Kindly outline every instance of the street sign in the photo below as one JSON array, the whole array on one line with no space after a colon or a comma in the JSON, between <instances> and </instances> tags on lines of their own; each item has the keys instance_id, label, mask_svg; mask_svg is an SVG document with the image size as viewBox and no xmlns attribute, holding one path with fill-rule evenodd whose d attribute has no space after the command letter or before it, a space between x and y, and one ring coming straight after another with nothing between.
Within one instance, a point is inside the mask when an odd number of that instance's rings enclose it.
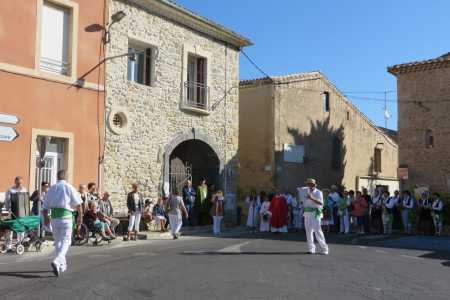
<instances>
[{"instance_id":1,"label":"street sign","mask_svg":"<svg viewBox=\"0 0 450 300\"><path fill-rule=\"evenodd\" d=\"M14 128L2 126L0 126L0 142L11 142L15 140L19 135Z\"/></svg>"},{"instance_id":2,"label":"street sign","mask_svg":"<svg viewBox=\"0 0 450 300\"><path fill-rule=\"evenodd\" d=\"M398 178L402 180L407 180L409 176L409 171L407 167L399 167L398 170Z\"/></svg>"},{"instance_id":3,"label":"street sign","mask_svg":"<svg viewBox=\"0 0 450 300\"><path fill-rule=\"evenodd\" d=\"M0 123L17 124L21 121L19 119L17 116L13 115L6 114L0 113Z\"/></svg>"}]
</instances>

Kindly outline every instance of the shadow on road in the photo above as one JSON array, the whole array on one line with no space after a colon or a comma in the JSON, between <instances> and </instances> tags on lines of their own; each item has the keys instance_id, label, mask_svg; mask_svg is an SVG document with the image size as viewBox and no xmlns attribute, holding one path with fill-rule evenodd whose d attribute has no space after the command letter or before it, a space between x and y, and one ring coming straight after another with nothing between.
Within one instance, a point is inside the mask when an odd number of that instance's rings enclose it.
<instances>
[{"instance_id":1,"label":"shadow on road","mask_svg":"<svg viewBox=\"0 0 450 300\"><path fill-rule=\"evenodd\" d=\"M450 266L450 238L446 237L420 236L407 236L400 234L395 234L391 236L377 235L362 235L354 234L344 235L333 233L326 234L327 243L331 245L359 245L369 247L376 247L396 249L403 249L428 251L428 253L422 255L421 258L442 260L444 266ZM258 240L273 240L299 242L306 242L306 237L304 232L292 232L285 234L263 233L258 232L254 233L245 230L240 227L236 232L232 230L224 233L220 238L227 239ZM204 230L200 232L187 232L187 235L193 236L210 237L212 236L210 232ZM221 253L213 253L218 255ZM277 253L281 255L285 253Z\"/></svg>"},{"instance_id":2,"label":"shadow on road","mask_svg":"<svg viewBox=\"0 0 450 300\"><path fill-rule=\"evenodd\" d=\"M16 272L0 272L0 277L16 277L26 279L45 278L49 278L56 277L53 275L49 275L51 276L45 275L38 275L41 274L52 274L52 272L50 271L18 271Z\"/></svg>"},{"instance_id":3,"label":"shadow on road","mask_svg":"<svg viewBox=\"0 0 450 300\"><path fill-rule=\"evenodd\" d=\"M281 252L261 251L262 252L248 251L239 251L241 252L231 251L228 252L224 251L187 251L180 254L185 255L284 255L311 255L310 253L306 252L289 251Z\"/></svg>"}]
</instances>

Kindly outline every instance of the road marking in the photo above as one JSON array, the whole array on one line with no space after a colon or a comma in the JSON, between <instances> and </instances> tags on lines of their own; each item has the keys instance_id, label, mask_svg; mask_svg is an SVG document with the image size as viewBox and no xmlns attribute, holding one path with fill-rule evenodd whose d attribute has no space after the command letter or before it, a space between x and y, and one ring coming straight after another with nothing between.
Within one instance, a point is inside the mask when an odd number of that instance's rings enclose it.
<instances>
[{"instance_id":1,"label":"road marking","mask_svg":"<svg viewBox=\"0 0 450 300\"><path fill-rule=\"evenodd\" d=\"M112 255L106 254L93 254L88 257L93 258L97 258L108 257L112 257Z\"/></svg>"},{"instance_id":2,"label":"road marking","mask_svg":"<svg viewBox=\"0 0 450 300\"><path fill-rule=\"evenodd\" d=\"M136 252L138 253L133 253L132 256L153 256L157 255L157 253L149 252Z\"/></svg>"},{"instance_id":3,"label":"road marking","mask_svg":"<svg viewBox=\"0 0 450 300\"><path fill-rule=\"evenodd\" d=\"M357 246L362 249L367 249L367 247L365 246Z\"/></svg>"},{"instance_id":4,"label":"road marking","mask_svg":"<svg viewBox=\"0 0 450 300\"><path fill-rule=\"evenodd\" d=\"M419 260L423 260L423 258L414 256L405 255L401 255L401 257L412 259Z\"/></svg>"},{"instance_id":5,"label":"road marking","mask_svg":"<svg viewBox=\"0 0 450 300\"><path fill-rule=\"evenodd\" d=\"M216 252L222 253L221 252L234 252L238 253L241 252L241 247L242 247L251 243L251 241L247 241L247 242L242 243L229 246L221 249Z\"/></svg>"},{"instance_id":6,"label":"road marking","mask_svg":"<svg viewBox=\"0 0 450 300\"><path fill-rule=\"evenodd\" d=\"M388 252L387 251L379 250L375 250L375 252L384 254L388 254Z\"/></svg>"}]
</instances>

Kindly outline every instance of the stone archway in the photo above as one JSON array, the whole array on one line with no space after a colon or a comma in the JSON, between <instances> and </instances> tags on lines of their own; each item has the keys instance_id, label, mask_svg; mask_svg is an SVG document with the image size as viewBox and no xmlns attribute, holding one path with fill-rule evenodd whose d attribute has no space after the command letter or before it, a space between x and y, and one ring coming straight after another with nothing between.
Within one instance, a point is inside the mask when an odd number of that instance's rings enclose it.
<instances>
[{"instance_id":1,"label":"stone archway","mask_svg":"<svg viewBox=\"0 0 450 300\"><path fill-rule=\"evenodd\" d=\"M221 176L224 166L223 161L220 155L219 149L210 137L200 132L194 128L189 131L178 135L165 147L164 152L163 183L163 193L167 195L170 190L171 178L171 163L183 163L183 161L189 160L198 165L202 170L198 172L198 166L195 171L196 166L192 166L193 170L192 173L195 174L194 183L200 179L196 177L206 177L211 176L213 183L219 187L221 184Z\"/></svg>"}]
</instances>

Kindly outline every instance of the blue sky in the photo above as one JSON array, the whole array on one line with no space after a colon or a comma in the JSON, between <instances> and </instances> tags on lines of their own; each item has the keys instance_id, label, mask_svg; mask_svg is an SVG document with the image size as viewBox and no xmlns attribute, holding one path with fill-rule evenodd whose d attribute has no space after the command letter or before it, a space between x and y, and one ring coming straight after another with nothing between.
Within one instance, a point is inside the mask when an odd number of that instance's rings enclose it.
<instances>
[{"instance_id":1,"label":"blue sky","mask_svg":"<svg viewBox=\"0 0 450 300\"><path fill-rule=\"evenodd\" d=\"M251 39L255 45L246 49L247 54L269 75L282 75L292 73L320 70L342 91L347 93L354 104L378 125L384 126L383 91L396 91L396 78L387 72L386 67L394 64L437 57L450 51L450 0L444 0L261 0L178 0L179 4L238 32ZM263 76L241 56L241 80ZM393 117L388 122L388 128L397 129L397 111L395 101L387 103ZM396 100L396 93L388 93L388 100ZM381 99L371 100L365 98Z\"/></svg>"}]
</instances>

